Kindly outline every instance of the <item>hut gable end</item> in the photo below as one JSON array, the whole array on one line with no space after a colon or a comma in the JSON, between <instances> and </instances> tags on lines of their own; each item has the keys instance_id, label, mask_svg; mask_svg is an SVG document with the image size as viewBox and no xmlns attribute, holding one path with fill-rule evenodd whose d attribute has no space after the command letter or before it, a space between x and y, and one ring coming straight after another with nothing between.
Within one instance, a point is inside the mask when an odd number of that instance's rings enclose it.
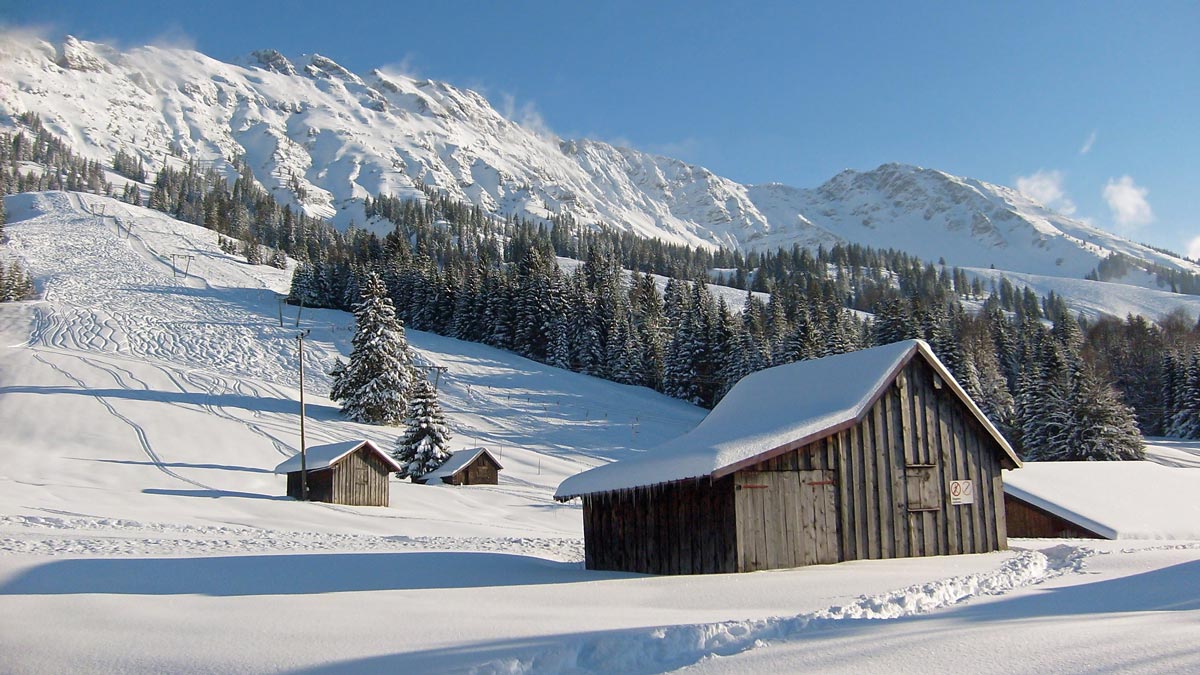
<instances>
[{"instance_id":1,"label":"hut gable end","mask_svg":"<svg viewBox=\"0 0 1200 675\"><path fill-rule=\"evenodd\" d=\"M387 506L389 502L389 474L400 469L397 463L370 441L360 440L314 446L305 450L305 463L310 500L348 505L371 506ZM287 473L287 492L290 497L302 499L301 458L298 454L276 466L275 473Z\"/></svg>"}]
</instances>

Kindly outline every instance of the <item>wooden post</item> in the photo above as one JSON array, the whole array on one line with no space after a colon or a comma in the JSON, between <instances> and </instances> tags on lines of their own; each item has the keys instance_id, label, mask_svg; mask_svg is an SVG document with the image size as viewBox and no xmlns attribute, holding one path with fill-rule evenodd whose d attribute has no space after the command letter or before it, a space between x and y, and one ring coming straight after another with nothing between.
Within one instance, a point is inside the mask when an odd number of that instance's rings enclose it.
<instances>
[{"instance_id":1,"label":"wooden post","mask_svg":"<svg viewBox=\"0 0 1200 675\"><path fill-rule=\"evenodd\" d=\"M299 392L300 414L300 443L301 465L301 501L308 501L309 497L307 479L305 432L304 375L303 339L310 331L306 330L296 336L298 343L300 387Z\"/></svg>"}]
</instances>

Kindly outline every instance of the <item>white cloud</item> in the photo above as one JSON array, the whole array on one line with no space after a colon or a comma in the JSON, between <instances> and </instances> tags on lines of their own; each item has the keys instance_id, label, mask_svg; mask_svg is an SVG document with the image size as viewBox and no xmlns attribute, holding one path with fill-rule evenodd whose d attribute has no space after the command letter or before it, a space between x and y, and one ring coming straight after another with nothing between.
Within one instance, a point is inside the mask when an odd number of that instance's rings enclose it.
<instances>
[{"instance_id":1,"label":"white cloud","mask_svg":"<svg viewBox=\"0 0 1200 675\"><path fill-rule=\"evenodd\" d=\"M1186 256L1194 260L1200 260L1200 235L1188 241Z\"/></svg>"},{"instance_id":2,"label":"white cloud","mask_svg":"<svg viewBox=\"0 0 1200 675\"><path fill-rule=\"evenodd\" d=\"M1114 220L1118 227L1127 230L1137 229L1154 221L1155 217L1147 198L1148 190L1136 185L1131 176L1125 175L1117 179L1109 179L1103 191L1103 197L1112 211Z\"/></svg>"},{"instance_id":3,"label":"white cloud","mask_svg":"<svg viewBox=\"0 0 1200 675\"><path fill-rule=\"evenodd\" d=\"M1027 197L1042 204L1051 209L1068 216L1074 214L1076 207L1063 188L1064 177L1061 171L1055 170L1048 171L1040 170L1029 176L1019 176L1016 181L1017 190Z\"/></svg>"},{"instance_id":4,"label":"white cloud","mask_svg":"<svg viewBox=\"0 0 1200 675\"><path fill-rule=\"evenodd\" d=\"M410 53L406 53L400 61L387 64L378 69L386 75L393 75L415 80L421 79L420 71L416 64L414 55Z\"/></svg>"},{"instance_id":5,"label":"white cloud","mask_svg":"<svg viewBox=\"0 0 1200 675\"><path fill-rule=\"evenodd\" d=\"M1080 148L1079 153L1081 155L1085 155L1089 153L1097 140L1098 130L1093 130Z\"/></svg>"},{"instance_id":6,"label":"white cloud","mask_svg":"<svg viewBox=\"0 0 1200 675\"><path fill-rule=\"evenodd\" d=\"M188 34L182 26L173 22L151 40L149 44L160 48L196 51L198 46L195 38ZM107 44L114 45L117 43L100 40Z\"/></svg>"},{"instance_id":7,"label":"white cloud","mask_svg":"<svg viewBox=\"0 0 1200 675\"><path fill-rule=\"evenodd\" d=\"M554 141L559 137L549 128L534 102L530 101L518 105L515 97L510 94L502 92L499 96L500 100L500 106L499 111L503 117L518 124L544 140Z\"/></svg>"}]
</instances>

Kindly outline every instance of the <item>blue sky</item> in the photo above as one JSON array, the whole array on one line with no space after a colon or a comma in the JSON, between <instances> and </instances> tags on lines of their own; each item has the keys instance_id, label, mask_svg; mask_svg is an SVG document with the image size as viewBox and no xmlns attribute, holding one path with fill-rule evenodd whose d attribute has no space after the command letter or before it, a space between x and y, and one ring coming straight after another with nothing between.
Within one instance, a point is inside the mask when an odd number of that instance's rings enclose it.
<instances>
[{"instance_id":1,"label":"blue sky","mask_svg":"<svg viewBox=\"0 0 1200 675\"><path fill-rule=\"evenodd\" d=\"M896 160L1021 188L1064 211L1139 240L1200 257L1200 55L1200 2L815 3L685 2L270 2L211 0L201 3L103 1L0 0L0 21L129 47L152 42L184 43L223 61L265 47L291 54L319 52L358 72L386 65L480 91L514 118L537 121L562 137L591 137L693 161L740 182L780 182L814 187L844 168L867 169Z\"/></svg>"}]
</instances>

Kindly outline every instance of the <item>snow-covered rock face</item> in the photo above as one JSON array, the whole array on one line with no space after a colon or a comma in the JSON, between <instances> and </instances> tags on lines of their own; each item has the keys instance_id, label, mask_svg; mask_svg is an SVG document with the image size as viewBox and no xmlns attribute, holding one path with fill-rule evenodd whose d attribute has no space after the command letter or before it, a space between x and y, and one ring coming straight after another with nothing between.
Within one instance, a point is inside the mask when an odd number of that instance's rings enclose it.
<instances>
[{"instance_id":1,"label":"snow-covered rock face","mask_svg":"<svg viewBox=\"0 0 1200 675\"><path fill-rule=\"evenodd\" d=\"M1200 269L1052 212L1010 189L910 166L888 164L870 172L844 172L813 191L776 184L745 186L685 162L588 140L563 140L509 121L477 93L377 69L362 78L321 54L291 60L273 49L253 52L238 65L220 62L190 50L145 47L123 52L68 36L60 46L12 32L0 40L0 113L37 112L46 126L87 156L107 162L119 148L139 156L152 171L162 165L172 147L190 158L226 168L231 157L245 157L258 180L280 200L343 226L364 221L361 199L375 195L418 196L418 186L431 186L495 213L545 218L559 213L674 243L761 250L796 244L812 247L846 241L893 248L953 264L1079 278L1114 250L1177 268Z\"/></svg>"},{"instance_id":2,"label":"snow-covered rock face","mask_svg":"<svg viewBox=\"0 0 1200 675\"><path fill-rule=\"evenodd\" d=\"M67 36L63 43L60 56L57 61L58 65L63 68L80 71L106 71L106 61L95 53L92 49L98 46L90 43L86 44L71 36Z\"/></svg>"}]
</instances>

